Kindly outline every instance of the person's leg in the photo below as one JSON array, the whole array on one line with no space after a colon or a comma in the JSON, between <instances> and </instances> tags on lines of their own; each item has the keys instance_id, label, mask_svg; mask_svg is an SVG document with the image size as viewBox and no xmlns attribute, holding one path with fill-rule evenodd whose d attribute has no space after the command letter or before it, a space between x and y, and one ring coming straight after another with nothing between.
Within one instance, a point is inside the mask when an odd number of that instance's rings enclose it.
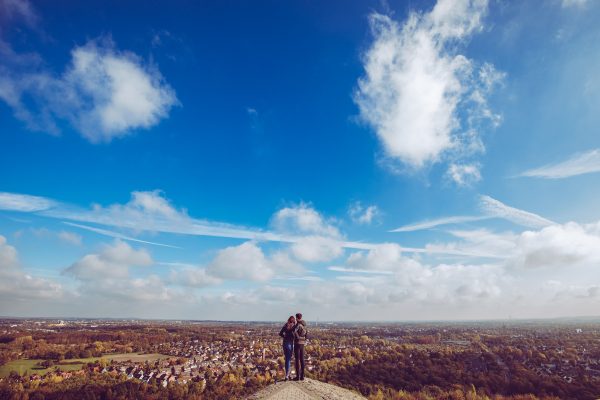
<instances>
[{"instance_id":1,"label":"person's leg","mask_svg":"<svg viewBox=\"0 0 600 400\"><path fill-rule=\"evenodd\" d=\"M296 379L299 380L300 378L300 370L299 357L300 357L298 352L302 346L295 343L294 348L295 367L296 375Z\"/></svg>"},{"instance_id":2,"label":"person's leg","mask_svg":"<svg viewBox=\"0 0 600 400\"><path fill-rule=\"evenodd\" d=\"M285 363L285 378L289 378L290 371L291 367L292 347L292 343L285 343L283 344Z\"/></svg>"},{"instance_id":3,"label":"person's leg","mask_svg":"<svg viewBox=\"0 0 600 400\"><path fill-rule=\"evenodd\" d=\"M304 350L304 345L298 345L299 349L298 352L300 364L300 379L303 380L304 378L305 361Z\"/></svg>"}]
</instances>

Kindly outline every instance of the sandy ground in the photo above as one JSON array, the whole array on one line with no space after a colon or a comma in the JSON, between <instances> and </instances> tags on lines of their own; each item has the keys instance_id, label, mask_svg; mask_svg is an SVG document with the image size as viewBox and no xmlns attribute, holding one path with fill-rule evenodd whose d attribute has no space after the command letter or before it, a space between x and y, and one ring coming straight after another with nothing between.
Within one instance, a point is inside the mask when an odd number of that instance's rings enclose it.
<instances>
[{"instance_id":1,"label":"sandy ground","mask_svg":"<svg viewBox=\"0 0 600 400\"><path fill-rule=\"evenodd\" d=\"M332 385L310 379L302 381L296 381L280 382L269 386L248 398L248 400L347 400L365 400L364 397L355 392Z\"/></svg>"}]
</instances>

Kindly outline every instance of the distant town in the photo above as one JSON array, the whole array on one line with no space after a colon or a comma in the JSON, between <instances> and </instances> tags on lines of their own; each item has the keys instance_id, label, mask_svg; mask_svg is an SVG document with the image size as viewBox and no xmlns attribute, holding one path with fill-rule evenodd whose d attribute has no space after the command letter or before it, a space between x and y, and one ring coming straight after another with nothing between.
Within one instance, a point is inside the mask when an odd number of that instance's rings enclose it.
<instances>
[{"instance_id":1,"label":"distant town","mask_svg":"<svg viewBox=\"0 0 600 400\"><path fill-rule=\"evenodd\" d=\"M307 375L361 392L365 396L386 398L400 392L417 394L423 391L469 390L474 386L479 394L510 396L529 394L543 398L596 398L600 393L600 322L592 320L575 321L540 321L457 323L314 323L309 325L309 343L307 347ZM97 390L125 387L136 390L181 392L183 397L212 398L244 396L283 378L283 361L278 323L251 322L100 320L5 319L0 321L0 387L7 393L23 392L42 393L48 397L80 382L97 382Z\"/></svg>"}]
</instances>

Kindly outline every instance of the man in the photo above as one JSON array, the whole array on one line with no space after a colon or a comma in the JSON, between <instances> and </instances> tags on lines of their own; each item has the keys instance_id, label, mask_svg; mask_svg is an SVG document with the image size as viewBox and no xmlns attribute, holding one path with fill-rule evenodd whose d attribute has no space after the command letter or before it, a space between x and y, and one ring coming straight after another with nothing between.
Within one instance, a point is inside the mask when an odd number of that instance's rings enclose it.
<instances>
[{"instance_id":1,"label":"man","mask_svg":"<svg viewBox=\"0 0 600 400\"><path fill-rule=\"evenodd\" d=\"M294 329L294 352L295 362L296 376L295 381L304 380L304 371L305 367L304 352L304 348L306 341L308 332L306 326L306 322L301 318L303 317L301 313L297 313L296 316L297 323Z\"/></svg>"}]
</instances>

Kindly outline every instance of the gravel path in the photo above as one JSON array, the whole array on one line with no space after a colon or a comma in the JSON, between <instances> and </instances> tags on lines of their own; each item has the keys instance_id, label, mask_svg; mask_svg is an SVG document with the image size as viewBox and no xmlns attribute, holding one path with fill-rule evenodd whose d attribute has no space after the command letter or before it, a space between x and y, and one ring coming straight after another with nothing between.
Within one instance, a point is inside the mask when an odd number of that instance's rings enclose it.
<instances>
[{"instance_id":1,"label":"gravel path","mask_svg":"<svg viewBox=\"0 0 600 400\"><path fill-rule=\"evenodd\" d=\"M280 382L269 386L257 393L249 397L248 400L365 400L365 398L357 393L337 386L310 379L306 379L303 381L296 381Z\"/></svg>"}]
</instances>

